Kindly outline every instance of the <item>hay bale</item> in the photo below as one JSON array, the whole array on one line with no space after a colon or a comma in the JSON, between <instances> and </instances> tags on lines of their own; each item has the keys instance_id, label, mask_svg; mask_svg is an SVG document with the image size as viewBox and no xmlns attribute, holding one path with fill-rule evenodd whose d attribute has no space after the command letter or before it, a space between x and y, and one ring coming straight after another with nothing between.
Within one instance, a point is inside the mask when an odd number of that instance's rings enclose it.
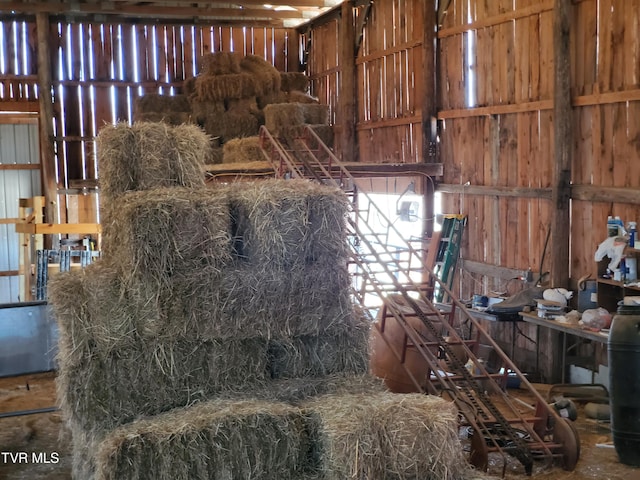
<instances>
[{"instance_id":1,"label":"hay bale","mask_svg":"<svg viewBox=\"0 0 640 480\"><path fill-rule=\"evenodd\" d=\"M222 163L239 163L246 162L265 161L266 159L260 144L260 138L257 136L251 136L251 137L232 139L225 143L223 147L223 158Z\"/></svg>"},{"instance_id":2,"label":"hay bale","mask_svg":"<svg viewBox=\"0 0 640 480\"><path fill-rule=\"evenodd\" d=\"M184 80L182 86L182 94L186 96L187 97L189 97L195 93L195 78L197 77L189 77Z\"/></svg>"},{"instance_id":3,"label":"hay bale","mask_svg":"<svg viewBox=\"0 0 640 480\"><path fill-rule=\"evenodd\" d=\"M192 114L194 122L203 127L208 116L222 116L226 110L224 100L212 101L208 101L203 99L196 95L191 95L189 98Z\"/></svg>"},{"instance_id":4,"label":"hay bale","mask_svg":"<svg viewBox=\"0 0 640 480\"><path fill-rule=\"evenodd\" d=\"M125 122L103 127L96 139L100 177L100 191L105 202L109 202L127 192L157 188L181 186L188 187L204 187L204 177L202 173L202 166L209 149L209 139L205 133L195 125L186 125L172 126L162 123L137 122L130 126Z\"/></svg>"},{"instance_id":5,"label":"hay bale","mask_svg":"<svg viewBox=\"0 0 640 480\"><path fill-rule=\"evenodd\" d=\"M265 123L265 127L273 134L279 136L282 131L289 127L296 125L303 125L305 121L304 111L300 108L298 104L284 103L277 104L270 104L264 107Z\"/></svg>"},{"instance_id":6,"label":"hay bale","mask_svg":"<svg viewBox=\"0 0 640 480\"><path fill-rule=\"evenodd\" d=\"M255 114L259 109L257 103L257 97L253 96L254 97L250 97L238 99L230 99L226 102L226 107L227 111L233 112L239 114Z\"/></svg>"},{"instance_id":7,"label":"hay bale","mask_svg":"<svg viewBox=\"0 0 640 480\"><path fill-rule=\"evenodd\" d=\"M292 103L266 105L264 109L265 119L265 126L271 133L279 136L283 135L289 127L310 124L328 124L329 107L327 105Z\"/></svg>"},{"instance_id":8,"label":"hay bale","mask_svg":"<svg viewBox=\"0 0 640 480\"><path fill-rule=\"evenodd\" d=\"M348 322L352 314L352 307L348 293L349 279L345 268L315 265L309 268L285 271L252 265L243 264L235 268L225 268L220 280L220 286L215 282L197 284L194 280L191 289L182 299L178 294L172 295L174 312L167 318L182 318L184 323L191 326L193 334L205 339L212 338L285 338L304 335L317 335L329 330L335 325L341 325ZM182 324L171 321L163 330L180 328Z\"/></svg>"},{"instance_id":9,"label":"hay bale","mask_svg":"<svg viewBox=\"0 0 640 480\"><path fill-rule=\"evenodd\" d=\"M176 274L186 275L208 267L219 270L232 259L229 204L227 196L222 190L213 189L165 188L131 193L123 196L116 204L105 209L115 208L115 213L106 215L106 221L103 225L103 255L124 267L127 276L158 285L167 285Z\"/></svg>"},{"instance_id":10,"label":"hay bale","mask_svg":"<svg viewBox=\"0 0 640 480\"><path fill-rule=\"evenodd\" d=\"M317 97L314 97L304 92L296 90L293 90L288 93L287 97L288 101L293 103L314 104L319 104L319 101Z\"/></svg>"},{"instance_id":11,"label":"hay bale","mask_svg":"<svg viewBox=\"0 0 640 480\"><path fill-rule=\"evenodd\" d=\"M150 112L146 113L142 113L134 114L134 122L163 122L169 125L177 126L178 125L194 123L192 120L192 114L189 112L169 112L159 113Z\"/></svg>"},{"instance_id":12,"label":"hay bale","mask_svg":"<svg viewBox=\"0 0 640 480\"><path fill-rule=\"evenodd\" d=\"M202 75L223 75L240 73L240 62L242 55L232 52L215 52L203 55L198 62L198 72Z\"/></svg>"},{"instance_id":13,"label":"hay bale","mask_svg":"<svg viewBox=\"0 0 640 480\"><path fill-rule=\"evenodd\" d=\"M305 421L299 410L286 404L254 401L212 401L189 408L173 411L120 428L109 434L100 445L96 455L96 480L152 479L156 480L193 479L223 479L235 480L258 479L302 479L308 448L308 440L305 430Z\"/></svg>"},{"instance_id":14,"label":"hay bale","mask_svg":"<svg viewBox=\"0 0 640 480\"><path fill-rule=\"evenodd\" d=\"M362 318L346 325L334 326L323 334L270 340L268 345L269 369L272 378L291 378L324 376L339 373L346 374L361 375L366 373L368 369L368 350L367 341L369 334L369 322Z\"/></svg>"},{"instance_id":15,"label":"hay bale","mask_svg":"<svg viewBox=\"0 0 640 480\"><path fill-rule=\"evenodd\" d=\"M343 191L305 180L265 180L260 182L244 183L238 187L233 187L230 193L232 215L235 220L235 229L234 236L241 239L241 244L236 246L241 256L254 266L267 265L272 269L287 268L294 266L307 266L325 259L334 264L344 262L348 253L346 238L346 217L348 210L348 201Z\"/></svg>"},{"instance_id":16,"label":"hay bale","mask_svg":"<svg viewBox=\"0 0 640 480\"><path fill-rule=\"evenodd\" d=\"M290 92L295 90L303 92L307 91L309 87L310 83L310 78L306 74L299 72L280 72L281 82L281 90L285 92Z\"/></svg>"},{"instance_id":17,"label":"hay bale","mask_svg":"<svg viewBox=\"0 0 640 480\"><path fill-rule=\"evenodd\" d=\"M205 165L212 165L219 164L223 163L224 156L222 147L213 147L210 152L210 153L205 159Z\"/></svg>"},{"instance_id":18,"label":"hay bale","mask_svg":"<svg viewBox=\"0 0 640 480\"><path fill-rule=\"evenodd\" d=\"M286 141L291 142L300 139L308 138L308 133L305 131L307 127L312 129L325 145L329 146L333 146L334 140L334 133L332 125L324 125L300 125L287 127L283 127L280 132L280 137ZM316 146L311 138L311 145Z\"/></svg>"},{"instance_id":19,"label":"hay bale","mask_svg":"<svg viewBox=\"0 0 640 480\"><path fill-rule=\"evenodd\" d=\"M287 103L289 102L288 97L288 93L280 91L278 92L274 92L269 94L263 95L257 97L257 103L260 110L263 110L267 105L274 104Z\"/></svg>"},{"instance_id":20,"label":"hay bale","mask_svg":"<svg viewBox=\"0 0 640 480\"><path fill-rule=\"evenodd\" d=\"M257 117L254 115L246 113L239 113L235 111L228 111L223 115L221 120L223 125L222 127L221 138L223 143L233 139L238 138L254 136L258 134L260 125Z\"/></svg>"},{"instance_id":21,"label":"hay bale","mask_svg":"<svg viewBox=\"0 0 640 480\"><path fill-rule=\"evenodd\" d=\"M203 125L204 131L208 134L214 137L219 137L223 143L236 138L255 136L259 130L259 122L255 115L244 113L237 113L233 111L229 111L219 115L208 114L205 118Z\"/></svg>"},{"instance_id":22,"label":"hay bale","mask_svg":"<svg viewBox=\"0 0 640 480\"><path fill-rule=\"evenodd\" d=\"M240 61L240 67L242 71L250 74L255 78L258 91L257 95L266 95L271 93L280 91L281 87L281 79L280 72L271 64L267 62L264 58L252 54L244 56Z\"/></svg>"},{"instance_id":23,"label":"hay bale","mask_svg":"<svg viewBox=\"0 0 640 480\"><path fill-rule=\"evenodd\" d=\"M321 478L328 480L342 480L346 478L450 480L464 478L470 470L458 438L457 410L454 405L437 397L418 394L399 395L388 393L356 395L329 395L315 398L301 405L310 417L311 438L315 448L313 453L314 463Z\"/></svg>"},{"instance_id":24,"label":"hay bale","mask_svg":"<svg viewBox=\"0 0 640 480\"><path fill-rule=\"evenodd\" d=\"M60 331L60 341L58 357L59 371L57 379L58 398L65 417L70 423L87 432L101 433L145 415L152 415L177 407L208 399L225 392L254 388L265 381L267 369L266 341L259 339L234 339L205 341L190 333L187 325L173 338L143 338L143 332L133 331L127 336L122 335L123 328L117 323L117 319L126 319L126 324L138 324L144 321L143 313L133 310L139 303L129 304L127 296L123 300L103 297L91 315L77 316L70 298L61 293L66 283L57 279L51 297ZM91 302L85 287L76 293L75 301L85 306ZM109 306L108 312L100 312L99 306ZM174 319L174 325L179 324L180 319ZM91 325L94 321L99 324L96 328Z\"/></svg>"},{"instance_id":25,"label":"hay bale","mask_svg":"<svg viewBox=\"0 0 640 480\"><path fill-rule=\"evenodd\" d=\"M136 97L134 101L134 117L136 114L155 113L184 112L190 113L191 109L187 95L172 95L150 94L146 94L142 96Z\"/></svg>"},{"instance_id":26,"label":"hay bale","mask_svg":"<svg viewBox=\"0 0 640 480\"><path fill-rule=\"evenodd\" d=\"M195 86L197 96L202 100L209 101L222 101L230 99L236 99L256 96L261 93L262 87L257 82L256 78L250 74L244 73L238 73L234 74L229 74L212 76L204 75L200 75L196 77Z\"/></svg>"}]
</instances>

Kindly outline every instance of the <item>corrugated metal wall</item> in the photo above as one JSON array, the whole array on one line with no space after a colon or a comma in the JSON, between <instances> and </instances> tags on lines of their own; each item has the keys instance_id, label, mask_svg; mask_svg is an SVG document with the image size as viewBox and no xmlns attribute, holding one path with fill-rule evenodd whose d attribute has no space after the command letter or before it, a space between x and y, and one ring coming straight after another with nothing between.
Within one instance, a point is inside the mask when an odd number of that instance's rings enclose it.
<instances>
[{"instance_id":1,"label":"corrugated metal wall","mask_svg":"<svg viewBox=\"0 0 640 480\"><path fill-rule=\"evenodd\" d=\"M39 165L38 124L0 124L0 303L19 302L19 237L15 230L15 224L19 216L19 199L33 197L41 194L41 183Z\"/></svg>"}]
</instances>

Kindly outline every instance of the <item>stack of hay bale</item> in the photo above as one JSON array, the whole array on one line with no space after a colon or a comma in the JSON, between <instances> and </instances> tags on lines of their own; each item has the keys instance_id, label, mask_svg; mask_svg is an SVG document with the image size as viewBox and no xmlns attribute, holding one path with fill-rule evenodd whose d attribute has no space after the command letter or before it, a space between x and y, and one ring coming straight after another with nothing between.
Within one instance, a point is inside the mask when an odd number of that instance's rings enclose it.
<instances>
[{"instance_id":1,"label":"stack of hay bale","mask_svg":"<svg viewBox=\"0 0 640 480\"><path fill-rule=\"evenodd\" d=\"M303 181L270 181L205 189L201 169L208 139L197 126L170 127L162 122L104 127L98 138L103 227L103 259L83 270L60 275L50 283L50 298L60 330L58 390L62 409L73 436L75 479L280 479L409 478L442 479L466 478L468 471L457 436L456 408L440 399L418 395L395 397L366 375L368 323L350 304L346 266L345 197L340 191Z\"/></svg>"},{"instance_id":2,"label":"stack of hay bale","mask_svg":"<svg viewBox=\"0 0 640 480\"><path fill-rule=\"evenodd\" d=\"M317 99L307 94L309 79L305 74L297 72L280 72L261 57L230 52L217 52L204 55L199 62L199 75L185 80L182 94L171 97L154 94L148 94L136 99L134 106L134 121L163 121L172 125L191 122L200 125L212 139L212 151L205 159L205 163L241 163L267 160L262 152L257 134L260 126L267 122L267 128L274 129L272 133L285 139L300 136L304 126L311 125L328 145L333 145L333 135L328 116L328 106L318 104ZM269 108L273 105L284 105L284 108Z\"/></svg>"}]
</instances>

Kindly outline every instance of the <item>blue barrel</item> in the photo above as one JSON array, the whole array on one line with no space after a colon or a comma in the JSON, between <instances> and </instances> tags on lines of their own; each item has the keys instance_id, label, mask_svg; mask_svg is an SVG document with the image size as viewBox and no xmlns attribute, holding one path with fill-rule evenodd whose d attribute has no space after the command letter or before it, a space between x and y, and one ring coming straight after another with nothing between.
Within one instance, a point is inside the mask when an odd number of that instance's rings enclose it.
<instances>
[{"instance_id":1,"label":"blue barrel","mask_svg":"<svg viewBox=\"0 0 640 480\"><path fill-rule=\"evenodd\" d=\"M617 312L612 321L608 341L608 350L612 431L614 445L621 463L633 466L640 466L640 306L619 305Z\"/></svg>"}]
</instances>

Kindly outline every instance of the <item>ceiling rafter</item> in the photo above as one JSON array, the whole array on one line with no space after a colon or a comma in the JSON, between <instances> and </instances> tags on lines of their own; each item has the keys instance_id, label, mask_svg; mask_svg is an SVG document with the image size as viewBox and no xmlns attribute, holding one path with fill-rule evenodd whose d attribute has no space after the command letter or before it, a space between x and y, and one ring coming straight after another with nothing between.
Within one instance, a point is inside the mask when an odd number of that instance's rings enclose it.
<instances>
[{"instance_id":1,"label":"ceiling rafter","mask_svg":"<svg viewBox=\"0 0 640 480\"><path fill-rule=\"evenodd\" d=\"M117 19L128 19L132 21L139 19L158 19L176 21L186 19L191 22L213 21L219 23L248 25L267 24L276 27L293 27L308 22L342 0L250 0L228 1L170 0L19 0L0 0L0 17L5 18L11 15L31 15L37 13L47 13L57 16L62 15L79 20L90 18L103 18L107 21Z\"/></svg>"}]
</instances>

